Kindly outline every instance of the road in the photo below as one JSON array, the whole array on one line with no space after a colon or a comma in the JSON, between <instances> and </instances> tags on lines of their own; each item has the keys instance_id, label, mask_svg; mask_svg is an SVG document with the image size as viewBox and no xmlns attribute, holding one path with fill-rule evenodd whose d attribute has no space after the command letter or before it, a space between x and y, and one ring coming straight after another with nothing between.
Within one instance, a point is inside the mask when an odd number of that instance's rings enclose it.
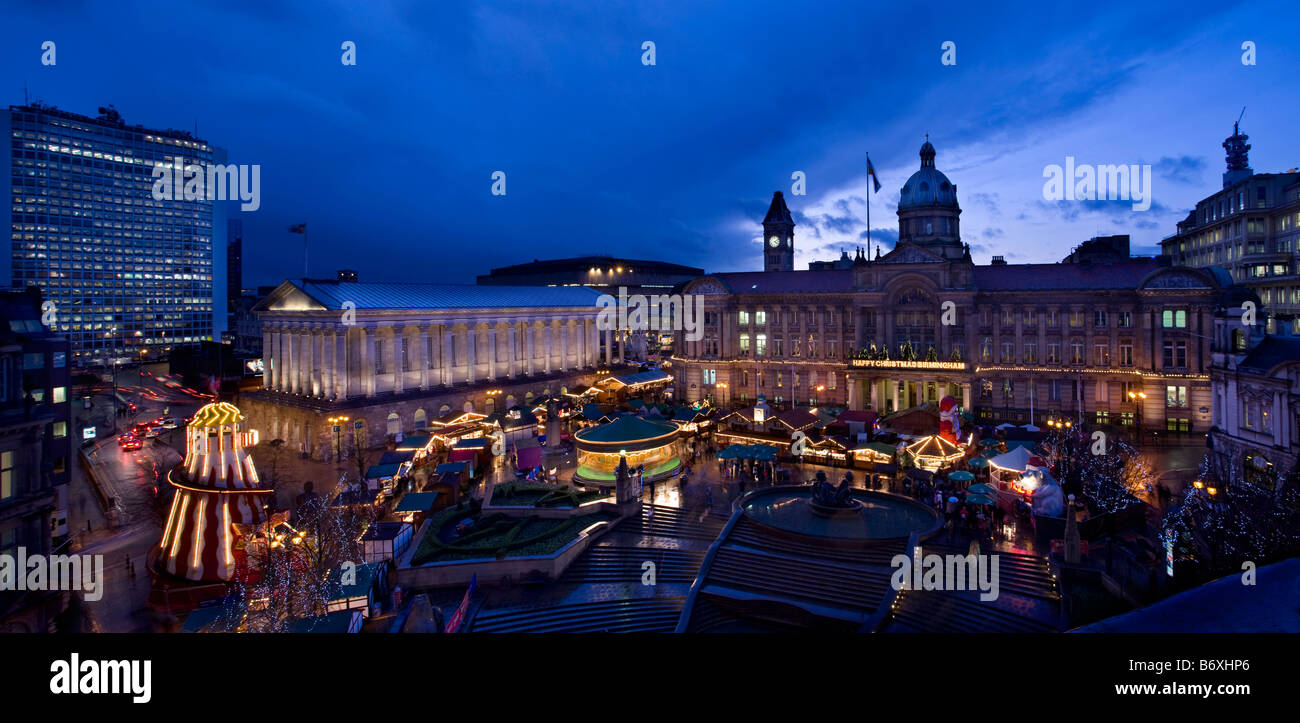
<instances>
[{"instance_id":1,"label":"road","mask_svg":"<svg viewBox=\"0 0 1300 723\"><path fill-rule=\"evenodd\" d=\"M145 440L139 450L123 450L117 438L134 423L168 415L182 421L209 400L203 396L164 384L162 364L142 369L119 369L117 382L122 395L138 407L134 415L116 418L112 410L118 405L108 389L92 397L89 404L76 405L76 429L94 425L103 436L84 450L98 478L105 480L118 498L117 512L112 514L102 506L98 496L80 464L74 465L68 493L69 532L74 536L67 550L81 554L104 555L105 595L98 601L84 603L88 618L84 623L85 629L112 632L137 632L153 630L153 620L144 611L150 583L145 567L147 554L160 538L170 493L166 481L166 472L181 461L184 442L184 427L165 431L158 438Z\"/></svg>"}]
</instances>

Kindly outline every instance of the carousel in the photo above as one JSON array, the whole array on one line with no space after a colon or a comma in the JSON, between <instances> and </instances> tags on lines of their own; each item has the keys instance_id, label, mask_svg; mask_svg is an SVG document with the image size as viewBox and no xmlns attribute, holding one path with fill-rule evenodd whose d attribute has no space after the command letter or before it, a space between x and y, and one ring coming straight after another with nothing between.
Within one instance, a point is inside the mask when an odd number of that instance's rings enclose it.
<instances>
[{"instance_id":1,"label":"carousel","mask_svg":"<svg viewBox=\"0 0 1300 723\"><path fill-rule=\"evenodd\" d=\"M678 427L672 423L648 420L631 415L622 415L608 422L579 430L573 436L578 458L578 466L574 474L574 481L588 486L613 487L616 480L615 472L624 454L630 468L642 470L642 482L650 482L674 476L682 467L674 446L678 433Z\"/></svg>"},{"instance_id":2,"label":"carousel","mask_svg":"<svg viewBox=\"0 0 1300 723\"><path fill-rule=\"evenodd\" d=\"M228 584L235 581L239 570L237 525L256 525L264 519L263 507L273 499L273 490L262 487L249 450L258 443L258 432L240 428L245 419L237 407L224 401L202 406L187 427L186 455L183 462L169 472L168 481L176 490L159 545L149 554L149 571L154 581L149 601L157 607L173 610L194 608L207 599L224 596Z\"/></svg>"}]
</instances>

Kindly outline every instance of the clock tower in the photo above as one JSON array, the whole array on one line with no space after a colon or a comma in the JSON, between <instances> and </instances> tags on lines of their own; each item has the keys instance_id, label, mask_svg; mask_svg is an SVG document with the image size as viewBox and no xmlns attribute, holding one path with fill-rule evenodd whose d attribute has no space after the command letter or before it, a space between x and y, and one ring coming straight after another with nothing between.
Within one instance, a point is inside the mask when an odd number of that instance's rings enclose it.
<instances>
[{"instance_id":1,"label":"clock tower","mask_svg":"<svg viewBox=\"0 0 1300 723\"><path fill-rule=\"evenodd\" d=\"M763 235L764 271L794 271L793 233L795 224L785 202L782 191L775 191L768 212L762 223Z\"/></svg>"}]
</instances>

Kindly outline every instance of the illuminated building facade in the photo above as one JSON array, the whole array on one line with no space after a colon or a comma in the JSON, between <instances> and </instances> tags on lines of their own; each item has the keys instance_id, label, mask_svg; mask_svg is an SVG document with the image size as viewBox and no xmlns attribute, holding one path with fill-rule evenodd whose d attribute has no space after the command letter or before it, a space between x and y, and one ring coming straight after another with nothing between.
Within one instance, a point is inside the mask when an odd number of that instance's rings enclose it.
<instances>
[{"instance_id":1,"label":"illuminated building facade","mask_svg":"<svg viewBox=\"0 0 1300 723\"><path fill-rule=\"evenodd\" d=\"M171 164L177 156L199 165L224 163L225 152L185 132L126 125L111 106L92 118L37 104L10 107L0 120L8 145L7 170L0 174L10 223L5 237L9 252L3 267L13 288L40 286L46 299L57 304L57 331L70 340L75 366L110 366L116 361L163 357L174 346L218 338L225 325L226 309L214 309L214 279L224 274L225 247L214 268L213 233L226 233L223 201L153 200L154 164Z\"/></svg>"},{"instance_id":2,"label":"illuminated building facade","mask_svg":"<svg viewBox=\"0 0 1300 723\"><path fill-rule=\"evenodd\" d=\"M241 405L261 430L320 460L337 453L339 436L363 449L380 445L388 437L424 428L453 410L490 414L596 382L602 358L602 335L596 326L599 292L585 287L518 287L318 280L284 282L253 308L261 321L264 368L263 389L241 396ZM334 431L331 417L347 417L349 429Z\"/></svg>"},{"instance_id":3,"label":"illuminated building facade","mask_svg":"<svg viewBox=\"0 0 1300 723\"><path fill-rule=\"evenodd\" d=\"M1007 264L998 257L989 265L975 265L959 237L957 189L934 164L935 150L928 140L921 150L921 167L899 192L900 241L890 253L869 260L864 256L848 268L708 274L688 283L682 292L705 296L704 334L698 341L675 340L673 372L680 397L689 402L709 398L724 406L746 406L763 394L774 408L832 405L887 413L952 396L980 422L1038 423L1052 417L1178 433L1207 431L1211 423L1209 364L1212 308L1233 282L1224 270L1177 267L1149 257L1095 263Z\"/></svg>"},{"instance_id":4,"label":"illuminated building facade","mask_svg":"<svg viewBox=\"0 0 1300 723\"><path fill-rule=\"evenodd\" d=\"M1280 332L1279 325L1289 325L1288 335L1300 334L1300 173L1295 169L1282 173L1255 173L1249 166L1247 136L1234 125L1234 133L1223 142L1227 164L1222 189L1200 201L1184 220L1177 225L1177 233L1161 241L1162 252L1179 264L1198 267L1219 266L1226 268L1234 280L1255 291L1270 314L1271 332Z\"/></svg>"}]
</instances>

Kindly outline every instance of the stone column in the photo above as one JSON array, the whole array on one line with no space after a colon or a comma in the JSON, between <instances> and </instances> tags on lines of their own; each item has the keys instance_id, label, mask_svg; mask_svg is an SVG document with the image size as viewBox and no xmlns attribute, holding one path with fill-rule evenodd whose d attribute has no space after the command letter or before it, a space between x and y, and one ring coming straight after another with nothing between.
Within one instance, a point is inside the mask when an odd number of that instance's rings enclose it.
<instances>
[{"instance_id":1,"label":"stone column","mask_svg":"<svg viewBox=\"0 0 1300 723\"><path fill-rule=\"evenodd\" d=\"M896 412L900 410L900 403L899 382L896 380L890 379L889 383L891 384L893 397L893 411Z\"/></svg>"},{"instance_id":2,"label":"stone column","mask_svg":"<svg viewBox=\"0 0 1300 723\"><path fill-rule=\"evenodd\" d=\"M376 328L368 326L362 329L362 351L359 370L365 396L370 397L376 394Z\"/></svg>"},{"instance_id":3,"label":"stone column","mask_svg":"<svg viewBox=\"0 0 1300 723\"><path fill-rule=\"evenodd\" d=\"M321 397L329 399L334 396L334 386L333 369L336 363L335 352L334 329L321 331L322 362L321 367Z\"/></svg>"},{"instance_id":4,"label":"stone column","mask_svg":"<svg viewBox=\"0 0 1300 723\"><path fill-rule=\"evenodd\" d=\"M312 396L319 397L324 396L324 374L326 367L324 358L325 344L324 332L318 328L311 332L313 365L312 372Z\"/></svg>"},{"instance_id":5,"label":"stone column","mask_svg":"<svg viewBox=\"0 0 1300 723\"><path fill-rule=\"evenodd\" d=\"M443 350L440 368L440 377L444 385L450 386L454 384L455 348L455 334L454 323L449 323L442 326L442 338Z\"/></svg>"},{"instance_id":6,"label":"stone column","mask_svg":"<svg viewBox=\"0 0 1300 723\"><path fill-rule=\"evenodd\" d=\"M561 335L560 371L566 371L569 367L569 319L562 319L560 328Z\"/></svg>"},{"instance_id":7,"label":"stone column","mask_svg":"<svg viewBox=\"0 0 1300 723\"><path fill-rule=\"evenodd\" d=\"M409 353L407 349L403 326L399 324L391 327L393 334L393 392L399 394L403 392L405 379L404 362Z\"/></svg>"},{"instance_id":8,"label":"stone column","mask_svg":"<svg viewBox=\"0 0 1300 723\"><path fill-rule=\"evenodd\" d=\"M507 378L513 379L516 372L517 347L516 324L514 320L511 320L508 329L508 343L507 366Z\"/></svg>"},{"instance_id":9,"label":"stone column","mask_svg":"<svg viewBox=\"0 0 1300 723\"><path fill-rule=\"evenodd\" d=\"M856 410L860 408L859 400L856 391L855 379L853 377L849 377L846 381L847 394L848 398L848 409L852 410Z\"/></svg>"},{"instance_id":10,"label":"stone column","mask_svg":"<svg viewBox=\"0 0 1300 723\"><path fill-rule=\"evenodd\" d=\"M334 332L334 399L346 399L350 390L349 382L352 375L348 375L348 366L347 362L350 357L347 351L347 329L345 325L342 333Z\"/></svg>"},{"instance_id":11,"label":"stone column","mask_svg":"<svg viewBox=\"0 0 1300 723\"><path fill-rule=\"evenodd\" d=\"M604 360L606 365L610 365L612 362L613 338L613 334L612 330L604 330L604 342L605 346L604 351Z\"/></svg>"},{"instance_id":12,"label":"stone column","mask_svg":"<svg viewBox=\"0 0 1300 723\"><path fill-rule=\"evenodd\" d=\"M545 321L544 332L545 369L545 374L550 374L552 370L552 351L553 321L549 319Z\"/></svg>"},{"instance_id":13,"label":"stone column","mask_svg":"<svg viewBox=\"0 0 1300 723\"><path fill-rule=\"evenodd\" d=\"M469 321L466 325L466 336L467 370L466 383L471 384L474 382L476 355L475 323Z\"/></svg>"},{"instance_id":14,"label":"stone column","mask_svg":"<svg viewBox=\"0 0 1300 723\"><path fill-rule=\"evenodd\" d=\"M498 353L498 347L497 328L500 323L496 320L488 322L488 344L489 348L488 357L488 365L487 380L496 380L496 364Z\"/></svg>"},{"instance_id":15,"label":"stone column","mask_svg":"<svg viewBox=\"0 0 1300 723\"><path fill-rule=\"evenodd\" d=\"M869 380L871 405L872 409L879 414L881 410L881 406L879 398L880 395L879 380L873 377Z\"/></svg>"},{"instance_id":16,"label":"stone column","mask_svg":"<svg viewBox=\"0 0 1300 723\"><path fill-rule=\"evenodd\" d=\"M527 359L526 372L531 377L535 372L535 339L536 329L535 322L530 318L527 323L526 348L526 357Z\"/></svg>"},{"instance_id":17,"label":"stone column","mask_svg":"<svg viewBox=\"0 0 1300 723\"><path fill-rule=\"evenodd\" d=\"M419 332L419 352L418 356L420 360L419 388L426 390L430 388L431 371L433 362L429 329L428 325L422 324L418 326Z\"/></svg>"},{"instance_id":18,"label":"stone column","mask_svg":"<svg viewBox=\"0 0 1300 723\"><path fill-rule=\"evenodd\" d=\"M263 378L263 384L264 388L271 388L273 384L272 365L273 355L272 340L273 336L269 329L264 327L262 337L263 361L264 365Z\"/></svg>"},{"instance_id":19,"label":"stone column","mask_svg":"<svg viewBox=\"0 0 1300 723\"><path fill-rule=\"evenodd\" d=\"M962 389L962 406L963 410L969 410L971 405L971 383L964 383L961 385ZM1031 377L1030 384L1034 383Z\"/></svg>"}]
</instances>

